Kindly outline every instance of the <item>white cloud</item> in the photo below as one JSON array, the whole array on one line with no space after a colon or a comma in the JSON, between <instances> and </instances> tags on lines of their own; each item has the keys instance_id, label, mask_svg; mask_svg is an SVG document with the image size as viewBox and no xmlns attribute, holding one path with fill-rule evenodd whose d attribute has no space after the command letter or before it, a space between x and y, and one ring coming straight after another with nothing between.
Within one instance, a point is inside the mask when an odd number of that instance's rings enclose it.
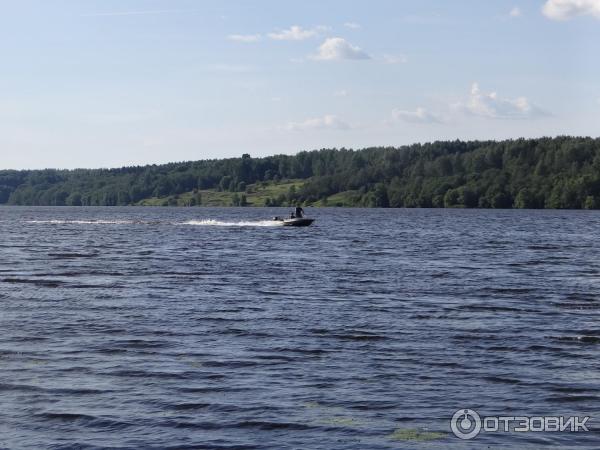
<instances>
[{"instance_id":1,"label":"white cloud","mask_svg":"<svg viewBox=\"0 0 600 450\"><path fill-rule=\"evenodd\" d=\"M520 17L522 14L522 12L520 8L516 6L510 10L509 15L512 17Z\"/></svg>"},{"instance_id":2,"label":"white cloud","mask_svg":"<svg viewBox=\"0 0 600 450\"><path fill-rule=\"evenodd\" d=\"M566 20L581 15L591 15L599 19L600 19L600 0L547 0L542 9L543 14L547 17L554 20Z\"/></svg>"},{"instance_id":3,"label":"white cloud","mask_svg":"<svg viewBox=\"0 0 600 450\"><path fill-rule=\"evenodd\" d=\"M339 37L335 37L331 38L328 38L319 46L317 54L313 56L313 59L320 60L362 60L371 58L368 54L358 47L351 44L344 39Z\"/></svg>"},{"instance_id":4,"label":"white cloud","mask_svg":"<svg viewBox=\"0 0 600 450\"><path fill-rule=\"evenodd\" d=\"M346 130L350 128L348 124L334 115L324 115L326 116L315 118L310 118L301 122L290 122L285 127L286 130L293 131L320 130Z\"/></svg>"},{"instance_id":5,"label":"white cloud","mask_svg":"<svg viewBox=\"0 0 600 450\"><path fill-rule=\"evenodd\" d=\"M392 110L392 118L396 121L402 121L414 123L441 123L442 121L440 117L436 114L432 113L421 107L419 107L414 111L409 111L396 109Z\"/></svg>"},{"instance_id":6,"label":"white cloud","mask_svg":"<svg viewBox=\"0 0 600 450\"><path fill-rule=\"evenodd\" d=\"M318 36L319 33L324 31L328 29L327 27L321 26L311 29L304 29L299 26L295 25L287 29L274 32L268 34L269 38L276 40L282 40L299 41L308 39L314 37Z\"/></svg>"},{"instance_id":7,"label":"white cloud","mask_svg":"<svg viewBox=\"0 0 600 450\"><path fill-rule=\"evenodd\" d=\"M257 42L261 40L261 35L259 34L242 35L240 34L232 34L228 36L228 39L232 41L246 43L250 43Z\"/></svg>"},{"instance_id":8,"label":"white cloud","mask_svg":"<svg viewBox=\"0 0 600 450\"><path fill-rule=\"evenodd\" d=\"M384 54L383 57L384 62L388 64L401 64L406 63L408 62L408 58L404 55L394 55Z\"/></svg>"},{"instance_id":9,"label":"white cloud","mask_svg":"<svg viewBox=\"0 0 600 450\"><path fill-rule=\"evenodd\" d=\"M519 97L514 99L500 98L495 92L485 93L480 90L478 83L473 83L469 98L465 103L458 103L458 108L470 114L487 118L508 119L523 119L546 115L541 109L534 105L525 97Z\"/></svg>"},{"instance_id":10,"label":"white cloud","mask_svg":"<svg viewBox=\"0 0 600 450\"><path fill-rule=\"evenodd\" d=\"M349 94L348 93L345 89L341 89L334 92L333 95L337 97L345 97Z\"/></svg>"},{"instance_id":11,"label":"white cloud","mask_svg":"<svg viewBox=\"0 0 600 450\"><path fill-rule=\"evenodd\" d=\"M344 26L351 29L360 29L361 27L361 25L357 23L353 22L347 22L343 24L345 25Z\"/></svg>"}]
</instances>

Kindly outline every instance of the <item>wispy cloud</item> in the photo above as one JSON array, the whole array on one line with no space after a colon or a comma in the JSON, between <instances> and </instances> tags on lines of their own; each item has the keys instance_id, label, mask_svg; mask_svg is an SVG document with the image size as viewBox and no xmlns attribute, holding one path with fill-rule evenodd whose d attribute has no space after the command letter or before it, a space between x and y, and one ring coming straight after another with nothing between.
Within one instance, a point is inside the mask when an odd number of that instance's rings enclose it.
<instances>
[{"instance_id":1,"label":"wispy cloud","mask_svg":"<svg viewBox=\"0 0 600 450\"><path fill-rule=\"evenodd\" d=\"M320 45L316 54L312 56L312 59L325 61L346 60L362 60L371 59L370 55L368 54L360 48L351 44L344 39L339 37L335 37L331 38L328 38Z\"/></svg>"},{"instance_id":2,"label":"wispy cloud","mask_svg":"<svg viewBox=\"0 0 600 450\"><path fill-rule=\"evenodd\" d=\"M485 93L480 90L478 83L473 83L468 99L464 102L455 105L458 109L469 114L482 117L494 119L524 119L538 117L548 115L544 111L532 103L525 97L520 97L513 99L499 97L496 92Z\"/></svg>"},{"instance_id":3,"label":"wispy cloud","mask_svg":"<svg viewBox=\"0 0 600 450\"><path fill-rule=\"evenodd\" d=\"M268 37L274 40L278 40L299 41L308 39L314 37L318 36L321 32L325 31L329 28L322 26L317 27L310 29L305 29L297 25L292 25L289 29L279 30L276 32L268 33Z\"/></svg>"},{"instance_id":4,"label":"wispy cloud","mask_svg":"<svg viewBox=\"0 0 600 450\"><path fill-rule=\"evenodd\" d=\"M334 115L326 115L322 117L310 118L300 122L289 122L285 127L286 130L291 131L324 130L347 130L351 127L345 122Z\"/></svg>"},{"instance_id":5,"label":"wispy cloud","mask_svg":"<svg viewBox=\"0 0 600 450\"><path fill-rule=\"evenodd\" d=\"M547 0L542 9L543 14L548 18L554 20L567 20L577 16L586 15L590 15L600 19L600 0Z\"/></svg>"},{"instance_id":6,"label":"wispy cloud","mask_svg":"<svg viewBox=\"0 0 600 450\"><path fill-rule=\"evenodd\" d=\"M198 10L169 9L165 9L161 10L145 10L123 11L101 12L81 14L81 17L93 17L116 16L123 16L146 15L169 14L176 13L180 13L193 12Z\"/></svg>"},{"instance_id":7,"label":"wispy cloud","mask_svg":"<svg viewBox=\"0 0 600 450\"><path fill-rule=\"evenodd\" d=\"M355 29L360 29L361 27L361 25L355 22L345 22L344 25L346 28Z\"/></svg>"},{"instance_id":8,"label":"wispy cloud","mask_svg":"<svg viewBox=\"0 0 600 450\"><path fill-rule=\"evenodd\" d=\"M521 16L522 14L522 12L520 8L516 6L515 6L510 10L509 15L511 17L516 18Z\"/></svg>"},{"instance_id":9,"label":"wispy cloud","mask_svg":"<svg viewBox=\"0 0 600 450\"><path fill-rule=\"evenodd\" d=\"M418 107L415 111L411 111L403 110L396 109L392 110L392 119L395 121L401 121L413 123L442 123L442 120L439 115L430 112L422 107Z\"/></svg>"},{"instance_id":10,"label":"wispy cloud","mask_svg":"<svg viewBox=\"0 0 600 450\"><path fill-rule=\"evenodd\" d=\"M228 39L235 42L248 43L252 43L260 41L262 37L261 36L260 34L251 34L247 35L237 34L232 34L228 36Z\"/></svg>"}]
</instances>

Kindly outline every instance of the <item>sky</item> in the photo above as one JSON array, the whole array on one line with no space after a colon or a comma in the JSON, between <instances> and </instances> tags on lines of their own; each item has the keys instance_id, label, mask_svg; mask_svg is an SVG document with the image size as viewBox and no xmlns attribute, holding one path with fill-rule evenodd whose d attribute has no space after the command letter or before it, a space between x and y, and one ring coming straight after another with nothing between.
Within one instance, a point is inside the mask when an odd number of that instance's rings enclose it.
<instances>
[{"instance_id":1,"label":"sky","mask_svg":"<svg viewBox=\"0 0 600 450\"><path fill-rule=\"evenodd\" d=\"M564 135L600 136L600 0L382 0L354 1L114 0L0 0L0 169L110 167L241 156L245 152L255 157L323 148L393 146L438 140L499 139Z\"/></svg>"}]
</instances>

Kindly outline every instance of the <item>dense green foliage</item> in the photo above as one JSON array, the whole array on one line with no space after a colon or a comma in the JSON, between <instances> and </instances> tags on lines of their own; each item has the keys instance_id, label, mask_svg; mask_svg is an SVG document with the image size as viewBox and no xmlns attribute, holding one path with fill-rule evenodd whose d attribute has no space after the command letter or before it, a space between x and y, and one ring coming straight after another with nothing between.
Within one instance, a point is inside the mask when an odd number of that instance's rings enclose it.
<instances>
[{"instance_id":1,"label":"dense green foliage","mask_svg":"<svg viewBox=\"0 0 600 450\"><path fill-rule=\"evenodd\" d=\"M211 190L231 193L231 204L246 205L246 195L257 185L275 184L281 180L302 179L304 183L275 198L267 198L264 204L275 206L296 203L334 206L340 203L331 200L344 193L346 205L375 207L588 208L600 208L600 139L572 137L509 140L505 141L438 142L394 148L369 148L357 151L342 149L327 149L261 158L252 158L248 155L238 158L177 163L115 169L71 170L0 171L0 203L19 205L134 205L148 198L164 198L190 192L188 205L202 204L202 191ZM177 204L172 197L168 204Z\"/></svg>"}]
</instances>

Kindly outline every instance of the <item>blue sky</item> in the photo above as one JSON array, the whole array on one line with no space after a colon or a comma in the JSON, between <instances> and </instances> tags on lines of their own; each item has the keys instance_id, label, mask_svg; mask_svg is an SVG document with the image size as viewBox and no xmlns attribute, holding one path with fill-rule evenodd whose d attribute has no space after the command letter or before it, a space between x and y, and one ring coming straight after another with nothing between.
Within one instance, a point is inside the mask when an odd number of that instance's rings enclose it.
<instances>
[{"instance_id":1,"label":"blue sky","mask_svg":"<svg viewBox=\"0 0 600 450\"><path fill-rule=\"evenodd\" d=\"M496 139L566 134L600 136L600 0L442 1L425 0L315 1L197 1L185 0L109 1L0 1L0 168L103 167L238 156L244 153L259 156L328 147L359 148L378 145L399 145L443 139Z\"/></svg>"}]
</instances>

